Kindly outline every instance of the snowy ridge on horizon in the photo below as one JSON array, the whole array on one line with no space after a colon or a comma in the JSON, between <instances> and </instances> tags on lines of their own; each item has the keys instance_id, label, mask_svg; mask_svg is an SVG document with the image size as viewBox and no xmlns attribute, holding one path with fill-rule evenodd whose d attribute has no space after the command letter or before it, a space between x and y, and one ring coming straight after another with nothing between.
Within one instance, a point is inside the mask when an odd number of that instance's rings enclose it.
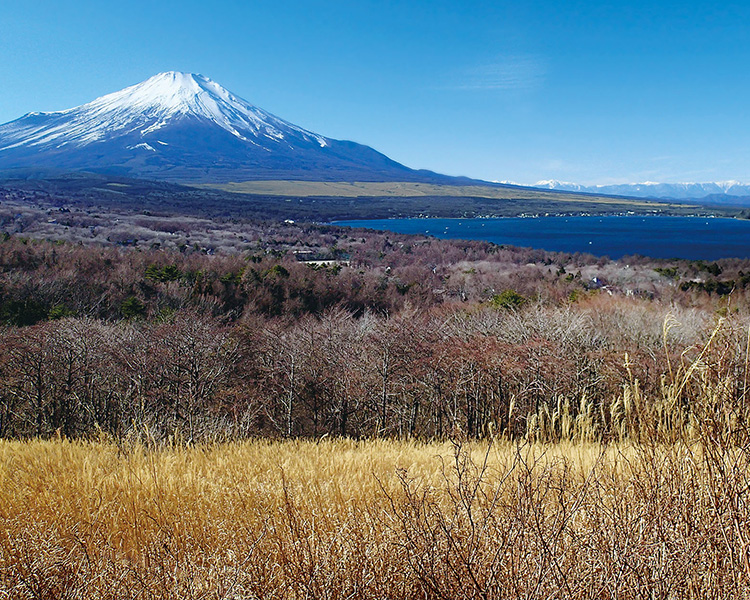
<instances>
[{"instance_id":1,"label":"snowy ridge on horizon","mask_svg":"<svg viewBox=\"0 0 750 600\"><path fill-rule=\"evenodd\" d=\"M692 183L670 183L648 182L621 184L602 184L589 186L554 180L543 180L529 186L535 188L611 195L680 200L692 199L696 200L710 196L720 195L741 197L750 196L750 184L732 180L720 182Z\"/></svg>"},{"instance_id":2,"label":"snowy ridge on horizon","mask_svg":"<svg viewBox=\"0 0 750 600\"><path fill-rule=\"evenodd\" d=\"M48 112L32 112L14 121L0 126L0 152L23 146L62 146L68 144L83 146L117 135L139 134L144 137L161 129L173 121L189 116L196 117L215 124L243 141L262 136L270 140L281 141L288 137L299 138L307 142L313 141L323 147L328 146L328 140L324 137L291 124L243 100L203 75L169 71L154 76L140 83L101 97L83 105L62 111Z\"/></svg>"}]
</instances>

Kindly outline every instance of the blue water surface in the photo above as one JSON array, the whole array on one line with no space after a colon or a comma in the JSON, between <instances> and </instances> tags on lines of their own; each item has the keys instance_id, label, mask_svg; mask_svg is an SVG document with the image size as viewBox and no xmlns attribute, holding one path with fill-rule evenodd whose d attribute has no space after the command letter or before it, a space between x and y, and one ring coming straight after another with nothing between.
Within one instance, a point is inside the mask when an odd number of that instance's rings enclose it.
<instances>
[{"instance_id":1,"label":"blue water surface","mask_svg":"<svg viewBox=\"0 0 750 600\"><path fill-rule=\"evenodd\" d=\"M679 258L713 260L721 258L750 258L750 221L727 218L644 216L574 216L564 217L474 219L425 219L421 218L341 221L335 224L356 227L363 227L408 234L426 234L449 239L485 240L498 244L537 248L551 251L582 252L614 258L636 254L658 258Z\"/></svg>"}]
</instances>

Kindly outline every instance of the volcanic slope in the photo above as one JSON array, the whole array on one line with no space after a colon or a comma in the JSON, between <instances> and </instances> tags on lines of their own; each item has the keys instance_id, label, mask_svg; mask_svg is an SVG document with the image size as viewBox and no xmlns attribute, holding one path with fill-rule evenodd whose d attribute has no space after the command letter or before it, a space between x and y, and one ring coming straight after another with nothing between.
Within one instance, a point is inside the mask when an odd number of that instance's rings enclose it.
<instances>
[{"instance_id":1,"label":"volcanic slope","mask_svg":"<svg viewBox=\"0 0 750 600\"><path fill-rule=\"evenodd\" d=\"M0 126L0 171L21 173L25 171L44 172L86 171L183 182L219 182L278 179L326 181L418 181L438 183L456 181L452 178L427 171L413 170L364 145L327 138L279 118L243 100L205 76L178 72L164 72L140 83L74 108L58 112L34 112Z\"/></svg>"}]
</instances>

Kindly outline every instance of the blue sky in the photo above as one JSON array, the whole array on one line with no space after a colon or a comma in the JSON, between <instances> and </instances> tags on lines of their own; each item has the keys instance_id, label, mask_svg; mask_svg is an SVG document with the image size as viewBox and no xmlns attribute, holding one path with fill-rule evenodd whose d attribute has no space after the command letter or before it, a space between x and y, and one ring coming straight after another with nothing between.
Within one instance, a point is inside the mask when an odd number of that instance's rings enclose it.
<instances>
[{"instance_id":1,"label":"blue sky","mask_svg":"<svg viewBox=\"0 0 750 600\"><path fill-rule=\"evenodd\" d=\"M0 6L0 123L34 110L58 110L78 105L169 69L202 73L249 101L281 117L326 136L365 143L412 167L430 169L449 174L530 183L547 178L588 184L639 181L750 181L750 3L543 0L482 2L441 0L201 2L3 0Z\"/></svg>"}]
</instances>

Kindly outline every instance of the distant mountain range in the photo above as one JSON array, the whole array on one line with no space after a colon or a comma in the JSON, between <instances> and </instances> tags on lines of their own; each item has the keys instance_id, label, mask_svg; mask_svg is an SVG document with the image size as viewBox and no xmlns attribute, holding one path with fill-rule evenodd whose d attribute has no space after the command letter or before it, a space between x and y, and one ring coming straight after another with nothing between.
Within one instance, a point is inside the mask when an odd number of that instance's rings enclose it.
<instances>
[{"instance_id":1,"label":"distant mountain range","mask_svg":"<svg viewBox=\"0 0 750 600\"><path fill-rule=\"evenodd\" d=\"M245 101L204 76L178 72L164 72L140 83L74 108L58 112L34 112L0 126L0 171L86 171L174 181L219 182L272 179L387 181L456 181L452 178L427 171L413 170L364 145L324 137L279 118Z\"/></svg>"},{"instance_id":2,"label":"distant mountain range","mask_svg":"<svg viewBox=\"0 0 750 600\"><path fill-rule=\"evenodd\" d=\"M660 183L650 182L626 184L584 186L578 184L553 180L538 182L531 187L535 188L586 193L657 199L684 200L704 200L715 203L736 203L745 204L739 199L750 198L750 185L734 181L703 183Z\"/></svg>"}]
</instances>

